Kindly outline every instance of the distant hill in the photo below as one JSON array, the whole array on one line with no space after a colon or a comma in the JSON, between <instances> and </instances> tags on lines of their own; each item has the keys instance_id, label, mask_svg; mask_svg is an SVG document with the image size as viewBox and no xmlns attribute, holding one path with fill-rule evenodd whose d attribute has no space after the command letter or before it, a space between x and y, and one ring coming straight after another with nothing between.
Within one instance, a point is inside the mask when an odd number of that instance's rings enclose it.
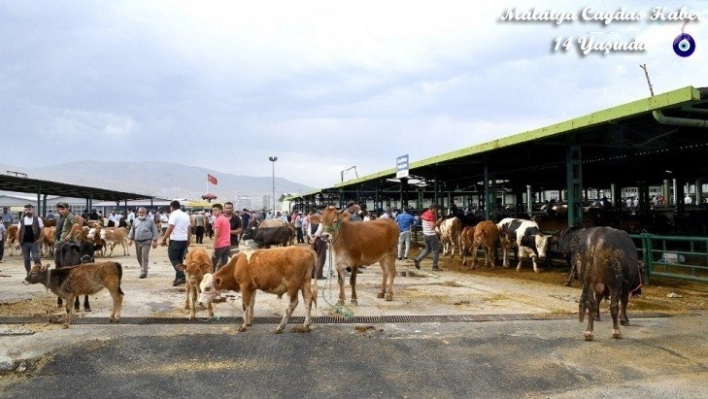
<instances>
[{"instance_id":1,"label":"distant hill","mask_svg":"<svg viewBox=\"0 0 708 399\"><path fill-rule=\"evenodd\" d=\"M168 162L124 162L79 161L43 167L32 167L5 165L0 164L0 173L6 174L8 170L23 171L30 178L57 181L67 183L143 194L166 198L185 198L196 199L205 193L208 173L218 178L218 185L209 185L209 190L221 200L234 200L240 196L248 196L271 195L273 182L272 177L254 177L229 174L209 169ZM275 177L276 197L286 193L306 192L315 189L298 183Z\"/></svg>"}]
</instances>

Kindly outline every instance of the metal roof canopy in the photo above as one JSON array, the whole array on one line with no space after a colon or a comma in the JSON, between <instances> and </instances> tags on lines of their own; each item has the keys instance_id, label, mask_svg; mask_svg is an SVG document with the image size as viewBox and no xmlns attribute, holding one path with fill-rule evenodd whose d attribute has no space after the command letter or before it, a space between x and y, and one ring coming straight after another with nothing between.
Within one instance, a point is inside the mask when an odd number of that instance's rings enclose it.
<instances>
[{"instance_id":1,"label":"metal roof canopy","mask_svg":"<svg viewBox=\"0 0 708 399\"><path fill-rule=\"evenodd\" d=\"M488 179L509 180L511 185L519 188L528 184L536 190L566 189L566 151L573 144L582 149L582 187L609 187L611 182L623 186L636 186L639 181L654 185L667 178L698 179L708 177L708 164L700 158L708 154L708 124L705 120L708 115L708 88L696 88L689 86L545 127L439 155L410 163L410 173L436 180L440 192L475 191L485 176L485 167ZM341 193L347 198L353 198L359 193L378 192L389 198L399 198L400 184L386 181L396 175L395 167L376 173L340 183L332 187L308 193L299 197L313 196L317 193ZM697 119L695 126L678 126L660 123L655 117L656 110L663 117ZM427 199L434 195L430 186L422 193ZM409 196L415 195L416 189L410 186ZM672 174L668 176L666 170L671 170Z\"/></svg>"},{"instance_id":2,"label":"metal roof canopy","mask_svg":"<svg viewBox=\"0 0 708 399\"><path fill-rule=\"evenodd\" d=\"M40 195L53 195L92 199L116 201L116 202L129 200L154 198L151 196L134 193L117 191L50 181L34 179L5 175L0 174L0 190L27 193L34 193Z\"/></svg>"}]
</instances>

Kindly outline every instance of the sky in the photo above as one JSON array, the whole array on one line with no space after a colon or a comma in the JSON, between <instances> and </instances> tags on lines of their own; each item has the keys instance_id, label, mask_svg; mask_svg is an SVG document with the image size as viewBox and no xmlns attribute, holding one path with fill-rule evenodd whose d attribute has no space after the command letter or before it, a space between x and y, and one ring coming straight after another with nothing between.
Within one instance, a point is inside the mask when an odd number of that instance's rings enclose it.
<instances>
[{"instance_id":1,"label":"sky","mask_svg":"<svg viewBox=\"0 0 708 399\"><path fill-rule=\"evenodd\" d=\"M174 162L213 169L217 173L254 176L280 177L315 188L333 187L346 169L345 180L393 168L398 157L407 153L411 162L534 129L650 96L642 65L646 63L655 94L687 86L708 87L708 1L493 1L307 1L180 1L0 0L0 126L3 145L1 163L18 166L43 166L81 160ZM642 45L644 51L582 53L581 41L601 44ZM682 31L694 37L695 51L690 57L678 57L671 44ZM574 17L559 24L553 21L518 21L534 11ZM605 23L594 18L620 11L630 20ZM650 21L654 8L671 3L661 14L666 20ZM682 7L699 18L685 22L686 15L674 16ZM275 166L268 159L277 155Z\"/></svg>"}]
</instances>

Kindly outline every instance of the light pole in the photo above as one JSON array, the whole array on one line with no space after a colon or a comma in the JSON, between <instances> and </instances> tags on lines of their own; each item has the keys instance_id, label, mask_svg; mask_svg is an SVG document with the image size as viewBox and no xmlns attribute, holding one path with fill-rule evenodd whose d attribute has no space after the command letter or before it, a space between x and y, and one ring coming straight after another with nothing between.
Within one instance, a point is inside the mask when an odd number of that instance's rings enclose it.
<instances>
[{"instance_id":1,"label":"light pole","mask_svg":"<svg viewBox=\"0 0 708 399\"><path fill-rule=\"evenodd\" d=\"M268 158L272 163L272 186L273 206L272 210L273 216L274 218L275 216L275 204L276 206L275 192L274 167L275 163L278 159L278 157L276 156L272 156Z\"/></svg>"}]
</instances>

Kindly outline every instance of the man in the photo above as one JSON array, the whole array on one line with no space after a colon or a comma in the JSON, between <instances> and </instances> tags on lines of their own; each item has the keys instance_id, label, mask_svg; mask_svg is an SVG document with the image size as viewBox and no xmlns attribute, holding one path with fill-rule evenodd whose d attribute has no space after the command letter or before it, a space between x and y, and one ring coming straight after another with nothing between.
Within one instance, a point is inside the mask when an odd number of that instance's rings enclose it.
<instances>
[{"instance_id":1,"label":"man","mask_svg":"<svg viewBox=\"0 0 708 399\"><path fill-rule=\"evenodd\" d=\"M169 222L169 216L167 212L163 210L160 214L160 219L162 234L164 238Z\"/></svg>"},{"instance_id":2,"label":"man","mask_svg":"<svg viewBox=\"0 0 708 399\"><path fill-rule=\"evenodd\" d=\"M304 243L303 228L304 217L302 211L298 211L295 216L294 221L294 225L296 229L297 238L297 242L300 243Z\"/></svg>"},{"instance_id":3,"label":"man","mask_svg":"<svg viewBox=\"0 0 708 399\"><path fill-rule=\"evenodd\" d=\"M99 220L99 216L96 210L97 209L92 209L92 211L89 216L89 219L92 220Z\"/></svg>"},{"instance_id":4,"label":"man","mask_svg":"<svg viewBox=\"0 0 708 399\"><path fill-rule=\"evenodd\" d=\"M311 247L317 253L316 276L317 279L324 279L324 266L326 259L326 252L328 244L321 239L322 230L320 227L321 215L313 210L308 217L309 219L307 235L311 238Z\"/></svg>"},{"instance_id":5,"label":"man","mask_svg":"<svg viewBox=\"0 0 708 399\"><path fill-rule=\"evenodd\" d=\"M43 238L43 223L42 219L33 214L34 208L33 204L29 204L24 207L24 213L18 225L18 240L23 254L24 266L28 276L31 269L31 264L41 264L40 253L40 243Z\"/></svg>"},{"instance_id":6,"label":"man","mask_svg":"<svg viewBox=\"0 0 708 399\"><path fill-rule=\"evenodd\" d=\"M57 238L56 243L57 245L64 242L69 240L71 238L69 236L71 232L73 226L76 221L75 215L70 211L68 203L64 202L60 202L56 204L56 210L60 217L57 222L55 233L55 238Z\"/></svg>"},{"instance_id":7,"label":"man","mask_svg":"<svg viewBox=\"0 0 708 399\"><path fill-rule=\"evenodd\" d=\"M13 220L13 218L9 207L4 207L4 208L2 216L2 223L6 229L12 224Z\"/></svg>"},{"instance_id":8,"label":"man","mask_svg":"<svg viewBox=\"0 0 708 399\"><path fill-rule=\"evenodd\" d=\"M136 253L137 259L141 267L140 279L146 278L148 271L150 247L157 248L159 233L153 219L148 217L146 208L140 207L136 218L131 225L128 237L130 241L130 245L135 242Z\"/></svg>"},{"instance_id":9,"label":"man","mask_svg":"<svg viewBox=\"0 0 708 399\"><path fill-rule=\"evenodd\" d=\"M229 220L223 215L223 208L221 204L214 204L212 208L212 212L215 218L213 223L214 233L214 253L212 259L214 270L212 271L217 271L228 262L231 245L231 230Z\"/></svg>"},{"instance_id":10,"label":"man","mask_svg":"<svg viewBox=\"0 0 708 399\"><path fill-rule=\"evenodd\" d=\"M350 216L349 221L355 222L362 221L363 221L363 219L361 213L361 208L353 201L349 201L346 206L346 210L345 210Z\"/></svg>"},{"instance_id":11,"label":"man","mask_svg":"<svg viewBox=\"0 0 708 399\"><path fill-rule=\"evenodd\" d=\"M400 231L397 249L397 254L398 260L407 260L410 252L411 238L411 228L415 223L415 219L407 210L405 206L401 213L397 215L395 221L398 226ZM404 250L404 244L405 246L405 253Z\"/></svg>"},{"instance_id":12,"label":"man","mask_svg":"<svg viewBox=\"0 0 708 399\"><path fill-rule=\"evenodd\" d=\"M392 212L391 208L387 208L381 215L379 218L382 219L393 218L392 213Z\"/></svg>"},{"instance_id":13,"label":"man","mask_svg":"<svg viewBox=\"0 0 708 399\"><path fill-rule=\"evenodd\" d=\"M197 212L193 217L193 228L195 236L195 241L198 245L203 243L203 239L205 232L205 228L206 224L205 217L203 212Z\"/></svg>"},{"instance_id":14,"label":"man","mask_svg":"<svg viewBox=\"0 0 708 399\"><path fill-rule=\"evenodd\" d=\"M239 251L238 247L239 243L239 236L243 231L240 217L234 215L234 206L232 202L226 202L224 205L224 217L229 221L230 229L230 248L229 255L232 256L238 253Z\"/></svg>"},{"instance_id":15,"label":"man","mask_svg":"<svg viewBox=\"0 0 708 399\"><path fill-rule=\"evenodd\" d=\"M6 229L3 223L0 223L0 263L4 262L3 261L4 253L5 242L7 238L8 234Z\"/></svg>"},{"instance_id":16,"label":"man","mask_svg":"<svg viewBox=\"0 0 708 399\"><path fill-rule=\"evenodd\" d=\"M171 211L168 222L168 227L162 241L162 246L167 245L168 236L170 240L168 248L168 257L176 273L175 279L172 286L177 286L186 283L186 278L184 272L176 268L176 266L183 263L191 238L191 222L189 216L181 210L181 206L178 200L173 200L170 204Z\"/></svg>"},{"instance_id":17,"label":"man","mask_svg":"<svg viewBox=\"0 0 708 399\"><path fill-rule=\"evenodd\" d=\"M433 255L433 260L432 271L443 271L439 268L438 263L440 248L440 242L435 230L437 219L438 206L436 204L432 204L427 211L422 214L420 218L422 225L423 233L425 241L425 249L418 257L414 259L415 267L420 270L420 261L426 257L431 251Z\"/></svg>"},{"instance_id":18,"label":"man","mask_svg":"<svg viewBox=\"0 0 708 399\"><path fill-rule=\"evenodd\" d=\"M250 211L246 208L244 208L241 214L242 223L242 227L248 228L250 221L252 215L251 215Z\"/></svg>"}]
</instances>

